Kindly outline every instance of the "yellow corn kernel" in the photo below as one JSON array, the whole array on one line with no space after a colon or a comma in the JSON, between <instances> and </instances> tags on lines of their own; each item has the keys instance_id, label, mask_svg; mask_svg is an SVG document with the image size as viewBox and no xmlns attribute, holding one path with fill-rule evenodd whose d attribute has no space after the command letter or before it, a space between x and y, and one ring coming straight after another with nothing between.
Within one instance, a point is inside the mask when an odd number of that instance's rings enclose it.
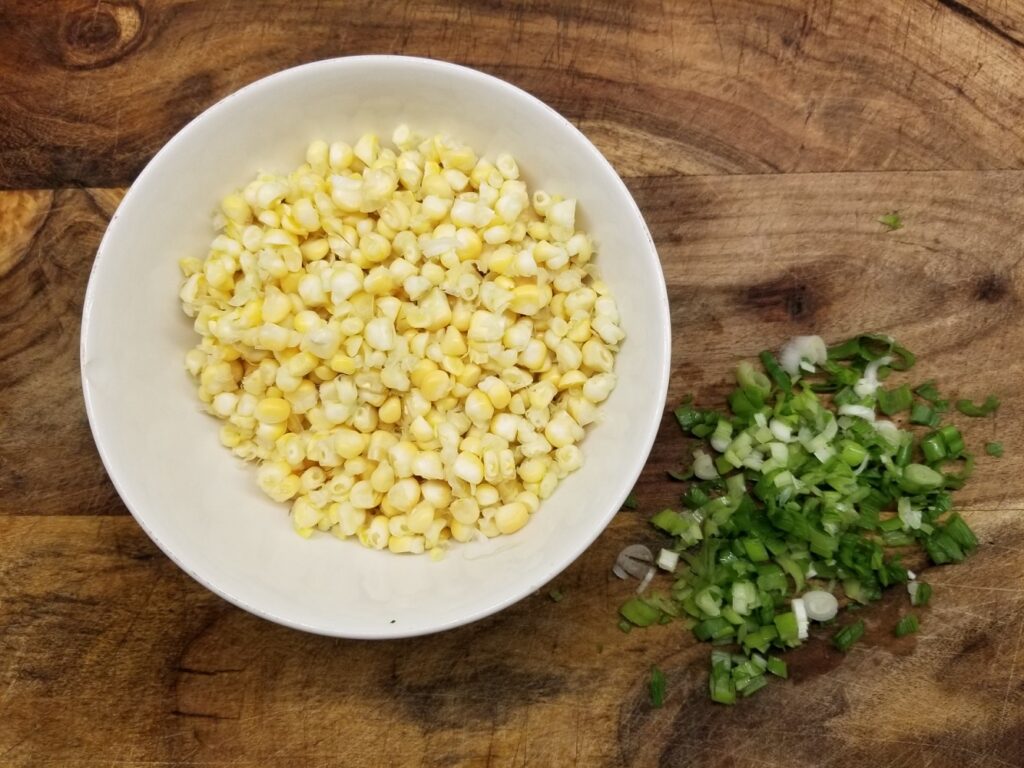
<instances>
[{"instance_id":1,"label":"yellow corn kernel","mask_svg":"<svg viewBox=\"0 0 1024 768\"><path fill-rule=\"evenodd\" d=\"M421 485L417 480L411 477L406 477L397 481L387 492L387 500L392 507L401 512L409 512L419 502L421 495Z\"/></svg>"},{"instance_id":2,"label":"yellow corn kernel","mask_svg":"<svg viewBox=\"0 0 1024 768\"><path fill-rule=\"evenodd\" d=\"M355 362L352 357L340 352L332 356L329 363L329 367L334 371L342 374L351 375L355 372L356 368Z\"/></svg>"},{"instance_id":3,"label":"yellow corn kernel","mask_svg":"<svg viewBox=\"0 0 1024 768\"><path fill-rule=\"evenodd\" d=\"M395 476L394 471L388 462L382 461L377 466L372 473L370 479L371 488L378 493L386 493L395 485Z\"/></svg>"},{"instance_id":4,"label":"yellow corn kernel","mask_svg":"<svg viewBox=\"0 0 1024 768\"><path fill-rule=\"evenodd\" d=\"M507 384L497 377L490 376L479 382L479 389L483 391L488 397L496 410L503 410L508 406L511 399L511 392Z\"/></svg>"},{"instance_id":5,"label":"yellow corn kernel","mask_svg":"<svg viewBox=\"0 0 1024 768\"><path fill-rule=\"evenodd\" d=\"M433 402L437 401L447 396L451 389L452 385L452 381L448 375L443 370L434 370L423 375L419 387L423 395L428 401Z\"/></svg>"},{"instance_id":6,"label":"yellow corn kernel","mask_svg":"<svg viewBox=\"0 0 1024 768\"><path fill-rule=\"evenodd\" d=\"M400 421L402 414L402 409L401 400L396 396L391 396L378 408L378 417L381 422L385 424L395 424Z\"/></svg>"},{"instance_id":7,"label":"yellow corn kernel","mask_svg":"<svg viewBox=\"0 0 1024 768\"><path fill-rule=\"evenodd\" d=\"M499 507L494 516L494 521L500 533L505 534L510 534L519 530L525 525L529 518L529 511L527 507L524 503L516 501Z\"/></svg>"},{"instance_id":8,"label":"yellow corn kernel","mask_svg":"<svg viewBox=\"0 0 1024 768\"><path fill-rule=\"evenodd\" d=\"M283 398L273 397L269 397L261 400L257 405L255 411L255 416L262 424L279 424L286 421L291 414L291 406L289 402Z\"/></svg>"}]
</instances>

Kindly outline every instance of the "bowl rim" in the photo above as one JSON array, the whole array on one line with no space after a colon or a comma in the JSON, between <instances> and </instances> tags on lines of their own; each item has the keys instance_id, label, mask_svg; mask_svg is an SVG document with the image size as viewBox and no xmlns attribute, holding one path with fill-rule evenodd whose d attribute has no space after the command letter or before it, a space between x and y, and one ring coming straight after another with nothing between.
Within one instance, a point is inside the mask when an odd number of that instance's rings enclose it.
<instances>
[{"instance_id":1,"label":"bowl rim","mask_svg":"<svg viewBox=\"0 0 1024 768\"><path fill-rule=\"evenodd\" d=\"M432 68L439 72L477 80L539 107L571 132L594 160L609 172L628 201L630 211L639 221L661 290L656 297L657 313L662 316L666 329L659 354L660 366L652 391L657 397L663 415L668 390L671 366L671 318L665 278L658 252L645 219L630 191L610 162L576 126L556 110L534 95L503 79L470 67L442 60L404 55L371 54L328 58L298 65L266 75L228 94L199 113L174 134L147 163L131 184L111 217L94 257L84 298L80 333L79 362L85 409L95 445L105 470L125 507L150 540L176 565L202 586L238 608L261 618L289 628L323 636L365 640L384 640L431 635L473 623L499 612L527 597L574 563L606 529L622 505L646 464L660 426L661 417L644 426L647 432L632 462L632 482L589 532L579 537L567 556L548 565L502 599L484 603L478 608L439 624L405 630L397 625L385 625L376 631L346 630L325 625L312 625L262 607L229 591L191 566L187 552L175 551L156 534L128 494L96 414L95 393L86 374L86 364L90 356L91 319L99 284L97 277L100 265L109 260L110 240L123 212L163 158L200 129L213 113L220 112L236 99L276 82L324 70L355 65L411 66Z\"/></svg>"}]
</instances>

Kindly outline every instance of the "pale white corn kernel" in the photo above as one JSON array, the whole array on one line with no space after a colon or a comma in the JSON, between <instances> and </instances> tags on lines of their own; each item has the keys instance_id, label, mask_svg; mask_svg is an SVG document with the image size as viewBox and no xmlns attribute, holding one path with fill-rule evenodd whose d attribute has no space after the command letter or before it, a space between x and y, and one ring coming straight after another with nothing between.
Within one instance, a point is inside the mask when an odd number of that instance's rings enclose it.
<instances>
[{"instance_id":1,"label":"pale white corn kernel","mask_svg":"<svg viewBox=\"0 0 1024 768\"><path fill-rule=\"evenodd\" d=\"M582 429L566 411L559 411L553 416L544 429L544 437L556 448L573 444L582 438Z\"/></svg>"},{"instance_id":2,"label":"pale white corn kernel","mask_svg":"<svg viewBox=\"0 0 1024 768\"><path fill-rule=\"evenodd\" d=\"M453 471L456 476L471 484L479 484L484 478L484 467L480 457L467 451L463 451L457 457L454 464Z\"/></svg>"},{"instance_id":3,"label":"pale white corn kernel","mask_svg":"<svg viewBox=\"0 0 1024 768\"><path fill-rule=\"evenodd\" d=\"M481 484L476 487L474 497L481 509L496 505L500 500L500 495L496 487L490 484Z\"/></svg>"},{"instance_id":4,"label":"pale white corn kernel","mask_svg":"<svg viewBox=\"0 0 1024 768\"><path fill-rule=\"evenodd\" d=\"M480 506L476 499L472 498L460 498L453 502L449 508L450 513L452 517L457 523L468 526L473 524L480 516Z\"/></svg>"},{"instance_id":5,"label":"pale white corn kernel","mask_svg":"<svg viewBox=\"0 0 1024 768\"><path fill-rule=\"evenodd\" d=\"M443 462L440 455L437 451L420 451L413 460L412 465L413 474L424 479L435 479L440 480L445 478L445 470Z\"/></svg>"},{"instance_id":6,"label":"pale white corn kernel","mask_svg":"<svg viewBox=\"0 0 1024 768\"><path fill-rule=\"evenodd\" d=\"M582 392L584 397L588 400L594 403L600 403L607 399L616 384L616 376L612 373L601 373L587 379L583 386Z\"/></svg>"},{"instance_id":7,"label":"pale white corn kernel","mask_svg":"<svg viewBox=\"0 0 1024 768\"><path fill-rule=\"evenodd\" d=\"M446 481L440 480L427 480L421 484L421 490L423 499L436 509L446 509L450 505L452 498L452 488Z\"/></svg>"}]
</instances>

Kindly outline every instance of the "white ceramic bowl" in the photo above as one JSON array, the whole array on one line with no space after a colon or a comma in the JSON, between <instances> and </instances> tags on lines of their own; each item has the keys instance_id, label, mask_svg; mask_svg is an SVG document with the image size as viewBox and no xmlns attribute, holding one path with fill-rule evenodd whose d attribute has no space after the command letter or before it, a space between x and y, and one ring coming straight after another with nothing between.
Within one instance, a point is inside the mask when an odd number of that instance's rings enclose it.
<instances>
[{"instance_id":1,"label":"white ceramic bowl","mask_svg":"<svg viewBox=\"0 0 1024 768\"><path fill-rule=\"evenodd\" d=\"M126 194L100 245L87 291L82 328L81 361L86 406L100 457L126 505L152 540L190 576L238 606L273 621L306 631L352 638L387 638L424 634L458 626L493 613L535 591L570 564L605 528L634 484L648 456L664 408L670 363L670 323L665 285L656 250L638 208L613 168L585 137L551 108L510 84L473 70L432 60L387 56L364 56L321 61L274 74L232 94L193 120L155 156ZM584 443L585 466L565 480L520 533L487 542L453 546L444 561L372 551L321 533L306 541L292 532L285 508L257 490L255 472L218 444L217 422L201 412L182 358L197 339L177 300L180 256L203 256L212 235L210 219L221 197L247 182L260 168L287 173L303 161L306 144L317 138L352 141L369 129L386 138L403 121L421 132L449 132L489 157L506 150L517 158L530 187L579 198L580 223L598 241L597 263L617 299L627 337L617 360L618 386L603 407L603 422L590 428Z\"/></svg>"}]
</instances>

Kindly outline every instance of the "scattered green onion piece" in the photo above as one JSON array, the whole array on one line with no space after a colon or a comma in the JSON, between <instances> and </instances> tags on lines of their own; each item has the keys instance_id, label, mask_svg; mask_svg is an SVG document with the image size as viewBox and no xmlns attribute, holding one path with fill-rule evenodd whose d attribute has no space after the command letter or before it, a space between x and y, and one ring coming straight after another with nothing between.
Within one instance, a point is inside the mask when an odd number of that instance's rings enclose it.
<instances>
[{"instance_id":1,"label":"scattered green onion piece","mask_svg":"<svg viewBox=\"0 0 1024 768\"><path fill-rule=\"evenodd\" d=\"M896 637L903 637L917 632L919 628L919 622L917 618L914 614L908 614L901 619L897 624L894 631Z\"/></svg>"},{"instance_id":2,"label":"scattered green onion piece","mask_svg":"<svg viewBox=\"0 0 1024 768\"><path fill-rule=\"evenodd\" d=\"M956 401L955 405L958 410L965 415L971 417L983 417L998 410L1000 403L999 399L993 395L989 395L982 404L978 405L967 399L961 399Z\"/></svg>"},{"instance_id":3,"label":"scattered green onion piece","mask_svg":"<svg viewBox=\"0 0 1024 768\"><path fill-rule=\"evenodd\" d=\"M670 479L681 482L689 480L693 477L692 470L685 471L679 470L670 470L666 473Z\"/></svg>"},{"instance_id":4,"label":"scattered green onion piece","mask_svg":"<svg viewBox=\"0 0 1024 768\"><path fill-rule=\"evenodd\" d=\"M650 672L649 689L650 699L652 707L657 708L661 708L664 702L666 687L666 680L663 671L655 665L652 665Z\"/></svg>"},{"instance_id":5,"label":"scattered green onion piece","mask_svg":"<svg viewBox=\"0 0 1024 768\"><path fill-rule=\"evenodd\" d=\"M920 581L916 582L916 586L911 593L911 604L916 607L920 606L924 606L928 604L932 595L932 588L927 582Z\"/></svg>"},{"instance_id":6,"label":"scattered green onion piece","mask_svg":"<svg viewBox=\"0 0 1024 768\"><path fill-rule=\"evenodd\" d=\"M908 386L905 384L897 388L891 389L880 388L877 393L879 409L887 415L893 415L897 413L911 408L912 404L912 397L911 392Z\"/></svg>"},{"instance_id":7,"label":"scattered green onion piece","mask_svg":"<svg viewBox=\"0 0 1024 768\"><path fill-rule=\"evenodd\" d=\"M930 465L940 461L946 457L946 444L939 433L931 433L921 440L920 447L925 459Z\"/></svg>"},{"instance_id":8,"label":"scattered green onion piece","mask_svg":"<svg viewBox=\"0 0 1024 768\"><path fill-rule=\"evenodd\" d=\"M902 218L898 212L891 213L882 216L877 220L891 232L903 228L903 222Z\"/></svg>"},{"instance_id":9,"label":"scattered green onion piece","mask_svg":"<svg viewBox=\"0 0 1024 768\"><path fill-rule=\"evenodd\" d=\"M834 636L832 641L834 646L839 650L845 653L848 652L849 648L863 636L865 629L865 625L863 620L859 620L853 624L847 626L839 630Z\"/></svg>"},{"instance_id":10,"label":"scattered green onion piece","mask_svg":"<svg viewBox=\"0 0 1024 768\"><path fill-rule=\"evenodd\" d=\"M560 602L565 598L565 593L560 589L553 589L549 591L548 595L551 600L556 603Z\"/></svg>"},{"instance_id":11,"label":"scattered green onion piece","mask_svg":"<svg viewBox=\"0 0 1024 768\"><path fill-rule=\"evenodd\" d=\"M788 668L786 662L779 658L774 656L770 656L767 661L767 671L776 676L782 678L788 678Z\"/></svg>"},{"instance_id":12,"label":"scattered green onion piece","mask_svg":"<svg viewBox=\"0 0 1024 768\"><path fill-rule=\"evenodd\" d=\"M985 447L986 453L989 455L1000 459L1004 454L1004 449L1001 442L988 442Z\"/></svg>"},{"instance_id":13,"label":"scattered green onion piece","mask_svg":"<svg viewBox=\"0 0 1024 768\"><path fill-rule=\"evenodd\" d=\"M965 445L962 435L958 428L952 425L947 425L942 427L938 430L938 434L941 436L944 443L949 457L955 457L959 455L963 452Z\"/></svg>"},{"instance_id":14,"label":"scattered green onion piece","mask_svg":"<svg viewBox=\"0 0 1024 768\"><path fill-rule=\"evenodd\" d=\"M638 500L634 492L630 492L626 498L622 505L622 509L633 510L638 508L639 504Z\"/></svg>"},{"instance_id":15,"label":"scattered green onion piece","mask_svg":"<svg viewBox=\"0 0 1024 768\"><path fill-rule=\"evenodd\" d=\"M936 403L941 400L941 396L936 387L934 380L928 380L913 390L916 395L932 403Z\"/></svg>"}]
</instances>

